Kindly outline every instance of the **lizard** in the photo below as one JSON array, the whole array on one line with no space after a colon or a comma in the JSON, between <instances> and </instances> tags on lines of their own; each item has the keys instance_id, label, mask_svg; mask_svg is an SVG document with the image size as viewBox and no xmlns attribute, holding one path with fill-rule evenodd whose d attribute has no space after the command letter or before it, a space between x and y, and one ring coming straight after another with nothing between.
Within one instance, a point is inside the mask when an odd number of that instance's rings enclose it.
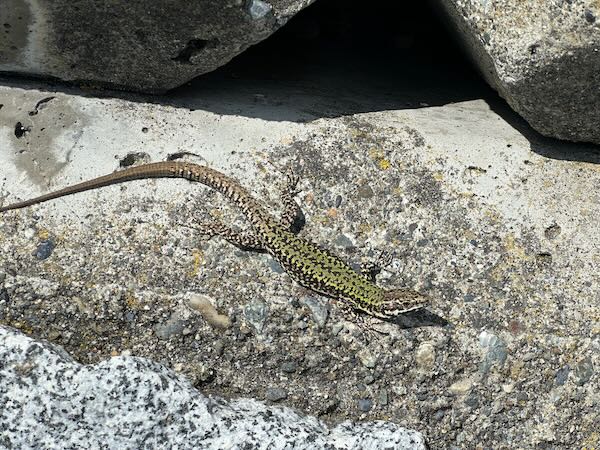
<instances>
[{"instance_id":1,"label":"lizard","mask_svg":"<svg viewBox=\"0 0 600 450\"><path fill-rule=\"evenodd\" d=\"M267 252L278 261L288 275L301 285L317 293L342 301L344 306L355 312L359 311L382 320L390 320L404 313L424 307L428 301L426 296L410 289L386 289L377 285L373 277L369 277L366 271L358 272L336 255L314 243L294 233L292 229L299 207L293 199L298 178L289 172L287 187L282 196L286 209L279 220L270 214L254 196L236 180L210 167L182 161L166 161L139 165L86 181L30 199L0 207L0 212L22 208L80 192L133 180L157 178L181 178L200 183L218 191L238 207L249 222L251 232L240 233L222 222L216 221L205 227L205 234L220 236L239 247Z\"/></svg>"}]
</instances>

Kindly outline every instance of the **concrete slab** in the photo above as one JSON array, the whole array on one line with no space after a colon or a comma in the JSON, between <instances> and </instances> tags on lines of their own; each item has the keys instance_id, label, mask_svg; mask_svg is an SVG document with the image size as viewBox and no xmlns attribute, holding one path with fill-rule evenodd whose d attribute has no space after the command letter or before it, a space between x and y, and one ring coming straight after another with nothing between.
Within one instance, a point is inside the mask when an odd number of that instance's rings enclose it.
<instances>
[{"instance_id":1,"label":"concrete slab","mask_svg":"<svg viewBox=\"0 0 600 450\"><path fill-rule=\"evenodd\" d=\"M385 419L423 432L431 448L520 446L597 447L599 390L598 215L600 173L597 147L559 142L540 137L487 90L412 84L355 77L292 81L206 79L166 97L95 98L84 93L48 87L4 85L0 87L0 194L4 204L115 170L132 159L159 161L176 152L192 151L208 164L239 179L278 212L279 170L291 165L302 175L300 201L307 222L302 233L355 263L381 249L392 250L395 260L381 275L382 285L415 287L431 296L429 312L411 316L398 325L382 324L379 336L364 334L336 304L297 287L269 256L240 251L217 239L206 241L179 223L194 224L216 215L244 226L243 219L215 193L179 180L138 181L58 200L0 216L0 322L61 345L79 361L90 364L121 353L154 359L184 374L203 391L229 397L246 396L291 406L329 421ZM228 316L229 329L213 328L193 306L198 295L206 296L220 314ZM38 102L52 96L34 116L29 114Z\"/></svg>"}]
</instances>

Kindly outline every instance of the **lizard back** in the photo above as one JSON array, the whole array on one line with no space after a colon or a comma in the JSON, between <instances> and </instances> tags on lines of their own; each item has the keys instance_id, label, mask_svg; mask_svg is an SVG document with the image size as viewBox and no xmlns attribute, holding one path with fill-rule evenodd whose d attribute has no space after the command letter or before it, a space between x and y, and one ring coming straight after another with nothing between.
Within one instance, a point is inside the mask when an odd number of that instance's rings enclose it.
<instances>
[{"instance_id":1,"label":"lizard back","mask_svg":"<svg viewBox=\"0 0 600 450\"><path fill-rule=\"evenodd\" d=\"M346 300L353 307L364 310L371 310L378 307L383 301L383 294L384 290L372 282L364 275L355 271L341 259L328 251L309 241L300 237L276 224L267 224L262 234L263 244L270 254L276 258L292 278L300 284L325 295Z\"/></svg>"}]
</instances>

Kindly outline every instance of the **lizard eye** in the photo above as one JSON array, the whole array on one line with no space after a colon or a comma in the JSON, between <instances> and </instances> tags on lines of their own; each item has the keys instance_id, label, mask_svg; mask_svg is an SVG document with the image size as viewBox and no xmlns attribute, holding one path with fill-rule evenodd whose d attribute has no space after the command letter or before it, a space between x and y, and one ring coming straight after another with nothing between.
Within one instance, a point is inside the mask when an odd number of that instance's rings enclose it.
<instances>
[{"instance_id":1,"label":"lizard eye","mask_svg":"<svg viewBox=\"0 0 600 450\"><path fill-rule=\"evenodd\" d=\"M413 310L420 309L428 304L428 298L424 295L409 289L391 289L384 292L384 301L382 307L384 312L388 314L399 314Z\"/></svg>"}]
</instances>

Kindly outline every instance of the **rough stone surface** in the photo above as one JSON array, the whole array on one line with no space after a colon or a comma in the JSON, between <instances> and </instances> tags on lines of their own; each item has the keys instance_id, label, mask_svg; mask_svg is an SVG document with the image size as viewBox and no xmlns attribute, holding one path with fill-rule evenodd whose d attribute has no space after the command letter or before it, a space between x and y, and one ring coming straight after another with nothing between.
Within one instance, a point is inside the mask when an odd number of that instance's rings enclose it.
<instances>
[{"instance_id":1,"label":"rough stone surface","mask_svg":"<svg viewBox=\"0 0 600 450\"><path fill-rule=\"evenodd\" d=\"M316 295L296 286L285 273L274 269L269 256L243 251L215 238L208 241L188 227L217 216L245 229L246 223L215 192L181 180L146 180L86 193L0 215L0 322L60 345L80 362L94 364L116 354L150 358L186 376L202 393L228 398L271 399L334 425L347 421L384 420L422 432L430 448L597 448L600 397L600 305L599 153L596 146L546 139L513 125L519 118L484 86L481 92L446 84L447 70L397 82L408 70L404 60L386 81L381 66L355 77L354 64L344 57L331 66L331 76L301 60L286 76L204 80L167 96L99 99L66 90L0 86L0 202L10 202L109 172L138 160L159 161L176 152L191 151L201 156L188 159L209 164L240 180L276 214L281 212L279 193L285 167L291 165L301 177L298 199L305 216L304 234L357 266L384 249L393 254L392 263L378 276L381 286L412 286L431 296L429 310L406 318L398 324L378 324L379 333L365 333L339 303L320 297L328 314L317 313L306 297ZM229 318L229 328L213 327L189 302L197 295L206 295L219 314ZM44 260L35 255L40 243L52 240L54 248ZM29 115L39 101L50 98L35 115ZM367 184L372 195L360 195Z\"/></svg>"},{"instance_id":2,"label":"rough stone surface","mask_svg":"<svg viewBox=\"0 0 600 450\"><path fill-rule=\"evenodd\" d=\"M148 92L164 91L181 85L199 75L218 68L249 47L270 35L312 0L198 0L193 2L174 0L147 1L143 0L124 0L105 2L86 0L73 0L45 2L22 0L2 0L0 11L0 71L43 77L52 77L92 87L100 86Z\"/></svg>"},{"instance_id":3,"label":"rough stone surface","mask_svg":"<svg viewBox=\"0 0 600 450\"><path fill-rule=\"evenodd\" d=\"M61 349L40 341L33 340L16 331L0 326L0 445L4 449L72 449L76 448L105 449L244 449L318 449L425 449L423 438L418 432L407 430L388 422L343 423L331 429L315 418L301 416L288 408L269 407L260 402L246 399L228 401L202 395L186 379L161 365L141 358L119 356L93 365L81 366Z\"/></svg>"},{"instance_id":4,"label":"rough stone surface","mask_svg":"<svg viewBox=\"0 0 600 450\"><path fill-rule=\"evenodd\" d=\"M505 0L492 1L472 0L441 0L440 2L459 31L467 49L487 80L530 125L544 135L568 140L600 143L600 21L600 5L599 1L579 0L535 1Z\"/></svg>"}]
</instances>

